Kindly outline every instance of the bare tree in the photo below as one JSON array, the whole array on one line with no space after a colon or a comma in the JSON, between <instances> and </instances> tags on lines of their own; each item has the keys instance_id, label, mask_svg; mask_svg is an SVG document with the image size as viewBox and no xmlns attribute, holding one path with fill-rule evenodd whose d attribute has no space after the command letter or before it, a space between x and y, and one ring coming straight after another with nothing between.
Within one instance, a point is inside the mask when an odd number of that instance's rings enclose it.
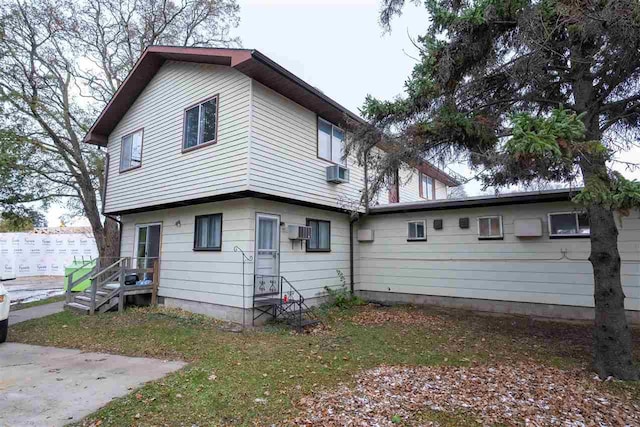
<instances>
[{"instance_id":1,"label":"bare tree","mask_svg":"<svg viewBox=\"0 0 640 427\"><path fill-rule=\"evenodd\" d=\"M39 183L39 192L29 192L15 188L11 200L16 203L64 197L70 201L69 206L77 209L87 217L91 225L101 256L116 256L119 244L117 224L112 218L102 218L100 211L100 196L104 188L104 154L100 149L82 144L82 139L94 119L115 92L146 47L155 44L191 46L236 46L240 41L229 36L230 30L237 25L239 8L234 0L93 0L89 1L39 0L28 2L9 0L0 4L1 23L0 44L0 118L2 126L21 136L15 139L15 144L31 144L30 156L18 158L15 169ZM1 188L0 194L11 193L12 188Z\"/></svg>"}]
</instances>

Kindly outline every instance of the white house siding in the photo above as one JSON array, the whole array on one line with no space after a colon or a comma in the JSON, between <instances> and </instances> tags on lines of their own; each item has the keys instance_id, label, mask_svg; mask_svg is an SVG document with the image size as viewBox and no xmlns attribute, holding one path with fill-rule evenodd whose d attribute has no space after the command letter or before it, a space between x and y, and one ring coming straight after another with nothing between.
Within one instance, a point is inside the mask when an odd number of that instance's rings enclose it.
<instances>
[{"instance_id":1,"label":"white house siding","mask_svg":"<svg viewBox=\"0 0 640 427\"><path fill-rule=\"evenodd\" d=\"M589 307L593 307L593 281L592 268L588 260L590 245L588 238L550 239L547 230L547 212L572 211L574 207L567 202L533 204L379 215L370 217L360 223L359 228L369 228L375 230L375 242L359 244L357 290L444 297L457 297L474 299ZM630 217L621 217L619 247L623 261L622 276L627 310L640 310L640 217L635 211ZM477 237L477 216L503 215L504 240L480 241ZM543 220L543 237L519 238L514 236L514 219L539 218ZM427 219L427 242L407 242L407 220ZM460 229L457 220L462 217L470 217L470 229ZM433 230L433 219L444 219L444 230ZM561 253L566 250L566 257Z\"/></svg>"},{"instance_id":2,"label":"white house siding","mask_svg":"<svg viewBox=\"0 0 640 427\"><path fill-rule=\"evenodd\" d=\"M289 99L254 81L252 89L252 118L250 154L250 189L263 193L335 207L352 206L359 201L363 182L363 171L350 159L347 164L350 171L350 183L334 184L326 182L326 167L333 164L317 157L317 115Z\"/></svg>"},{"instance_id":3,"label":"white house siding","mask_svg":"<svg viewBox=\"0 0 640 427\"><path fill-rule=\"evenodd\" d=\"M210 196L247 189L247 160L250 108L250 79L243 74L228 67L213 65L169 61L162 67L135 101L109 137L108 148L110 162L105 212L112 212ZM218 143L182 154L183 123L184 109L215 94L219 94ZM121 138L127 134L144 127L142 157L142 167L119 174Z\"/></svg>"},{"instance_id":4,"label":"white house siding","mask_svg":"<svg viewBox=\"0 0 640 427\"><path fill-rule=\"evenodd\" d=\"M253 217L258 213L279 215L282 224L280 238L280 274L286 278L307 299L319 297L326 295L325 286L336 287L341 285L338 275L337 270L343 272L348 288L350 277L349 244L349 215L342 213L258 199L251 199L252 203ZM287 225L306 225L306 218L330 221L331 239L331 252L306 252L306 247L304 242L288 240Z\"/></svg>"},{"instance_id":5,"label":"white house siding","mask_svg":"<svg viewBox=\"0 0 640 427\"><path fill-rule=\"evenodd\" d=\"M281 229L280 250L280 272L307 298L313 298L325 293L324 286L340 286L336 269L341 270L349 282L349 222L347 214L251 198L225 201L126 215L122 217L123 225L121 256L133 257L136 225L161 222L162 226L159 296L169 298L239 308L251 308L254 265L249 261L245 266L245 301L243 306L242 271L242 255L233 250L236 245L249 256L255 257L255 219L258 212L278 215L285 224ZM286 226L290 224L306 225L306 218L318 219L331 221L331 253L306 252L304 243L301 250L299 240L293 244L288 238ZM221 252L193 251L195 215L223 213L222 248Z\"/></svg>"},{"instance_id":6,"label":"white house siding","mask_svg":"<svg viewBox=\"0 0 640 427\"><path fill-rule=\"evenodd\" d=\"M161 210L122 216L123 226L121 256L134 256L135 225L156 222L162 222L162 238L161 242L159 296L184 300L216 304L226 306L242 307L242 259L240 253L234 252L233 247L237 246L249 254L253 249L253 217L248 198L221 202L201 204L178 208ZM222 236L222 250L218 252L208 251L193 251L195 215L223 213ZM249 294L252 277L252 265L247 265L246 290ZM251 306L249 301L246 306Z\"/></svg>"}]
</instances>

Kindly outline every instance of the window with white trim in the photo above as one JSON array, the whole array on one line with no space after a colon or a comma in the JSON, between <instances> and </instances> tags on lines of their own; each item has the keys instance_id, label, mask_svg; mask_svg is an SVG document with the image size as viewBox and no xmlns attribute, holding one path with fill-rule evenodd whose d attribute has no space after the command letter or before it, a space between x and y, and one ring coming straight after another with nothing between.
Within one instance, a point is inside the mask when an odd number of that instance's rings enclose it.
<instances>
[{"instance_id":1,"label":"window with white trim","mask_svg":"<svg viewBox=\"0 0 640 427\"><path fill-rule=\"evenodd\" d=\"M123 137L122 140L121 147L120 170L121 172L136 168L141 166L143 131L144 130L140 129Z\"/></svg>"},{"instance_id":2,"label":"window with white trim","mask_svg":"<svg viewBox=\"0 0 640 427\"><path fill-rule=\"evenodd\" d=\"M408 229L407 240L412 241L422 241L426 240L426 220L422 220L418 221L408 221Z\"/></svg>"},{"instance_id":3,"label":"window with white trim","mask_svg":"<svg viewBox=\"0 0 640 427\"><path fill-rule=\"evenodd\" d=\"M489 216L478 218L478 239L499 239L503 238L503 231L502 216Z\"/></svg>"},{"instance_id":4,"label":"window with white trim","mask_svg":"<svg viewBox=\"0 0 640 427\"><path fill-rule=\"evenodd\" d=\"M341 165L346 166L346 161L344 158L345 131L334 125L329 122L318 117L318 157Z\"/></svg>"},{"instance_id":5,"label":"window with white trim","mask_svg":"<svg viewBox=\"0 0 640 427\"><path fill-rule=\"evenodd\" d=\"M560 212L556 213L548 213L549 235L552 237L586 237L590 235L590 225L588 215L584 212Z\"/></svg>"},{"instance_id":6,"label":"window with white trim","mask_svg":"<svg viewBox=\"0 0 640 427\"><path fill-rule=\"evenodd\" d=\"M184 127L183 150L188 150L202 145L215 143L217 139L218 96L217 95L197 105L190 107L185 110L184 119Z\"/></svg>"},{"instance_id":7,"label":"window with white trim","mask_svg":"<svg viewBox=\"0 0 640 427\"><path fill-rule=\"evenodd\" d=\"M420 173L421 181L421 189L422 193L421 196L425 199L430 200L434 200L434 182L433 178L427 175Z\"/></svg>"}]
</instances>

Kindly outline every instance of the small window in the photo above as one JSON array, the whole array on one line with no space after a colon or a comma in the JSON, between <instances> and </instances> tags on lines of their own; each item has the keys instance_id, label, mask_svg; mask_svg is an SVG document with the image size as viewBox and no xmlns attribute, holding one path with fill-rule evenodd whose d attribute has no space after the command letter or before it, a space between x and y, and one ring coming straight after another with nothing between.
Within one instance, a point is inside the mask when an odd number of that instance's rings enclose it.
<instances>
[{"instance_id":1,"label":"small window","mask_svg":"<svg viewBox=\"0 0 640 427\"><path fill-rule=\"evenodd\" d=\"M419 221L412 221L408 222L408 231L407 240L412 241L422 241L426 240L426 231L425 220Z\"/></svg>"},{"instance_id":2,"label":"small window","mask_svg":"<svg viewBox=\"0 0 640 427\"><path fill-rule=\"evenodd\" d=\"M121 149L120 170L121 172L137 168L141 166L143 132L143 131L142 129L134 132L127 135L122 138Z\"/></svg>"},{"instance_id":3,"label":"small window","mask_svg":"<svg viewBox=\"0 0 640 427\"><path fill-rule=\"evenodd\" d=\"M586 237L590 236L590 226L589 219L586 213L582 212L565 212L561 213L552 213L548 214L549 222L549 233L551 237Z\"/></svg>"},{"instance_id":4,"label":"small window","mask_svg":"<svg viewBox=\"0 0 640 427\"><path fill-rule=\"evenodd\" d=\"M217 251L221 250L222 228L222 214L213 214L209 215L195 216L195 225L194 248L195 251L202 250Z\"/></svg>"},{"instance_id":5,"label":"small window","mask_svg":"<svg viewBox=\"0 0 640 427\"><path fill-rule=\"evenodd\" d=\"M490 217L484 217L478 218L478 233L479 239L499 239L503 238L502 216L492 216Z\"/></svg>"},{"instance_id":6,"label":"small window","mask_svg":"<svg viewBox=\"0 0 640 427\"><path fill-rule=\"evenodd\" d=\"M307 241L306 248L308 252L330 252L330 238L331 234L329 221L311 219L307 219L307 226L311 226L311 238Z\"/></svg>"},{"instance_id":7,"label":"small window","mask_svg":"<svg viewBox=\"0 0 640 427\"><path fill-rule=\"evenodd\" d=\"M183 150L189 150L201 146L215 143L217 138L218 95L208 100L185 110L184 123L184 133Z\"/></svg>"},{"instance_id":8,"label":"small window","mask_svg":"<svg viewBox=\"0 0 640 427\"><path fill-rule=\"evenodd\" d=\"M434 200L434 181L432 177L425 175L421 173L420 176L421 181L420 184L420 189L422 198L429 200Z\"/></svg>"},{"instance_id":9,"label":"small window","mask_svg":"<svg viewBox=\"0 0 640 427\"><path fill-rule=\"evenodd\" d=\"M346 160L343 158L344 154L345 132L336 126L318 117L318 157L341 165L346 166Z\"/></svg>"}]
</instances>

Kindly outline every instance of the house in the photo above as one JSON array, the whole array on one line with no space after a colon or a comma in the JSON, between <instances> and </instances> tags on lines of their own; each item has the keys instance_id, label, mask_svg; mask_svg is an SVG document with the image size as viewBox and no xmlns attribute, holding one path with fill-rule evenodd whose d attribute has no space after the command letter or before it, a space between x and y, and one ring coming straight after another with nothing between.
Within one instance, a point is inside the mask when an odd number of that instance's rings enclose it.
<instances>
[{"instance_id":1,"label":"house","mask_svg":"<svg viewBox=\"0 0 640 427\"><path fill-rule=\"evenodd\" d=\"M254 312L256 297L287 285L312 304L323 300L325 286L336 287L344 283L368 299L386 301L424 302L464 306L490 310L570 317L592 316L593 280L589 261L588 219L570 203L571 194L568 190L455 200L447 200L447 188L459 185L455 178L427 163L403 167L394 183L359 222L351 219L365 184L364 172L354 159L342 157L345 118L360 120L356 115L255 50L153 46L147 49L85 137L85 142L107 148L108 158L103 213L119 218L122 224L121 256L140 260L159 259L158 294L165 304L238 322ZM628 310L636 315L640 309L638 275L640 219L635 215L620 218L623 270Z\"/></svg>"}]
</instances>

